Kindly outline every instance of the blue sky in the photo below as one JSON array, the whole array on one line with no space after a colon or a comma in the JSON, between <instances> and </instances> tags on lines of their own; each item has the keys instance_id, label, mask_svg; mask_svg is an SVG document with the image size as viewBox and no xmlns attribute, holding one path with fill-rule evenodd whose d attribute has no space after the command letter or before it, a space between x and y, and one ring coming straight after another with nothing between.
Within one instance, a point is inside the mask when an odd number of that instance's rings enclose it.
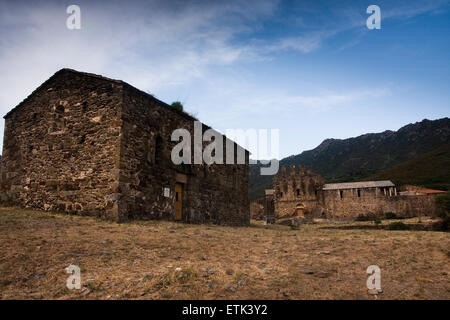
<instances>
[{"instance_id":1,"label":"blue sky","mask_svg":"<svg viewBox=\"0 0 450 320\"><path fill-rule=\"evenodd\" d=\"M223 132L227 129L280 129L280 158L316 147L325 138L347 138L370 132L392 131L412 122L449 116L450 104L450 1L232 1L109 1L105 3L98 1L13 2L0 0L0 111L3 116L57 70L67 67L123 80L169 103L178 99L203 122ZM66 25L66 7L75 3L81 7L81 30L67 30ZM381 30L369 30L366 26L366 7L376 3L381 9ZM3 120L0 129L3 135Z\"/></svg>"}]
</instances>

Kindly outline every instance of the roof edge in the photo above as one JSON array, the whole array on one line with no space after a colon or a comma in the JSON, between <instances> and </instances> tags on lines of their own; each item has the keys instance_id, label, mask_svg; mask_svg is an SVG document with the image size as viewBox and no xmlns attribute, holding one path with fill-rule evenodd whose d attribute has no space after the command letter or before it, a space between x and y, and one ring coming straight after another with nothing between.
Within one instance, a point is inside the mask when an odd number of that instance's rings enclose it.
<instances>
[{"instance_id":1,"label":"roof edge","mask_svg":"<svg viewBox=\"0 0 450 320\"><path fill-rule=\"evenodd\" d=\"M23 100L3 116L4 119L8 118L11 114L15 112L19 107L25 103L37 92L41 89L58 75L64 72L70 72L76 74L103 80L118 84L122 84L125 87L129 89L134 90L143 95L150 98L155 101L159 104L167 108L170 112L174 112L187 119L193 121L199 121L208 129L214 129L187 113L176 109L171 107L170 105L148 93L139 89L124 81L110 78L100 75L92 73L84 72L69 68L62 68L56 72L50 77L46 80L34 90ZM240 147L250 154L250 151L246 149L241 146L236 142L226 137L226 135L219 132L220 134Z\"/></svg>"}]
</instances>

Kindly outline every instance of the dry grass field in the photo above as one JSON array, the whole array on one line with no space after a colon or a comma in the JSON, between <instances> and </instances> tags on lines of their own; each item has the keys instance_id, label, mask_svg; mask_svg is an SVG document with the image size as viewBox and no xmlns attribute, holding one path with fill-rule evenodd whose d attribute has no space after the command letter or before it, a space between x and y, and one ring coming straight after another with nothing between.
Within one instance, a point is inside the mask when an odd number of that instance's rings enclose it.
<instances>
[{"instance_id":1,"label":"dry grass field","mask_svg":"<svg viewBox=\"0 0 450 320\"><path fill-rule=\"evenodd\" d=\"M254 221L251 227L240 228L209 225L193 225L161 221L138 221L120 224L92 218L4 207L0 209L0 294L2 299L450 299L449 263L450 251L450 237L448 233L425 231L395 231L375 229L373 222L321 222L301 225L299 230L277 225L266 226ZM370 296L366 287L366 267L374 264L380 266L382 293ZM72 263L81 267L82 290L70 290L65 287L68 274L64 271ZM407 224L430 223L426 218L403 220ZM382 226L392 222L384 219Z\"/></svg>"}]
</instances>

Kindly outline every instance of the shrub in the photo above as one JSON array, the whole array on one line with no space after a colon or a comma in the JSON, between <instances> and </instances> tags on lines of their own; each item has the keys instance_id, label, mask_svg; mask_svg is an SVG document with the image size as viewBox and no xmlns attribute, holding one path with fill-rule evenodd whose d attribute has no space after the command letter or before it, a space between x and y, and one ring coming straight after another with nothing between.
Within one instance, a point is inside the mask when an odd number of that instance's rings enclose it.
<instances>
[{"instance_id":1,"label":"shrub","mask_svg":"<svg viewBox=\"0 0 450 320\"><path fill-rule=\"evenodd\" d=\"M178 101L176 101L172 103L171 106L172 107L176 109L177 110L182 112L184 108L182 103Z\"/></svg>"},{"instance_id":2,"label":"shrub","mask_svg":"<svg viewBox=\"0 0 450 320\"><path fill-rule=\"evenodd\" d=\"M291 224L290 226L291 230L299 230L300 228L301 227L297 224Z\"/></svg>"},{"instance_id":3,"label":"shrub","mask_svg":"<svg viewBox=\"0 0 450 320\"><path fill-rule=\"evenodd\" d=\"M405 224L402 222L394 222L390 224L389 223L388 229L391 230L409 230L409 226Z\"/></svg>"},{"instance_id":4,"label":"shrub","mask_svg":"<svg viewBox=\"0 0 450 320\"><path fill-rule=\"evenodd\" d=\"M392 212L388 212L385 214L385 218L388 219L396 219L398 218L396 214Z\"/></svg>"},{"instance_id":5,"label":"shrub","mask_svg":"<svg viewBox=\"0 0 450 320\"><path fill-rule=\"evenodd\" d=\"M368 221L370 220L369 216L367 216L363 214L359 214L355 219L355 221Z\"/></svg>"},{"instance_id":6,"label":"shrub","mask_svg":"<svg viewBox=\"0 0 450 320\"><path fill-rule=\"evenodd\" d=\"M436 199L435 199L438 210L439 217L443 218L444 219L449 215L450 211L450 192L436 196Z\"/></svg>"},{"instance_id":7,"label":"shrub","mask_svg":"<svg viewBox=\"0 0 450 320\"><path fill-rule=\"evenodd\" d=\"M450 192L445 193L447 194L438 195L436 198L436 204L438 211L438 215L441 219L442 220L435 224L435 230L438 231L449 231L450 221Z\"/></svg>"},{"instance_id":8,"label":"shrub","mask_svg":"<svg viewBox=\"0 0 450 320\"><path fill-rule=\"evenodd\" d=\"M432 225L432 230L435 231L439 231L448 232L450 229L450 215L446 217L437 222Z\"/></svg>"}]
</instances>

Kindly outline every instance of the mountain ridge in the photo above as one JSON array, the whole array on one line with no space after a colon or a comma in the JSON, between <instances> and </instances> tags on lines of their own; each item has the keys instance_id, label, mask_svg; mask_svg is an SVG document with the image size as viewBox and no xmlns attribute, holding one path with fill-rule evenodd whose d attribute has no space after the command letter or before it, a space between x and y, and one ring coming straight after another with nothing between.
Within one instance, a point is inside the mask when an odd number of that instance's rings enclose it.
<instances>
[{"instance_id":1,"label":"mountain ridge","mask_svg":"<svg viewBox=\"0 0 450 320\"><path fill-rule=\"evenodd\" d=\"M362 180L380 171L409 160L437 148L450 142L450 119L446 117L441 119L431 120L425 119L419 122L407 124L396 131L388 130L378 133L368 133L345 139L338 139L330 138L326 139L314 149L304 151L299 154L289 156L280 160L280 165L293 165L302 164L324 177L327 182L338 182ZM272 187L272 176L259 176L260 163L250 166L250 199L255 199L264 195L264 190Z\"/></svg>"}]
</instances>

